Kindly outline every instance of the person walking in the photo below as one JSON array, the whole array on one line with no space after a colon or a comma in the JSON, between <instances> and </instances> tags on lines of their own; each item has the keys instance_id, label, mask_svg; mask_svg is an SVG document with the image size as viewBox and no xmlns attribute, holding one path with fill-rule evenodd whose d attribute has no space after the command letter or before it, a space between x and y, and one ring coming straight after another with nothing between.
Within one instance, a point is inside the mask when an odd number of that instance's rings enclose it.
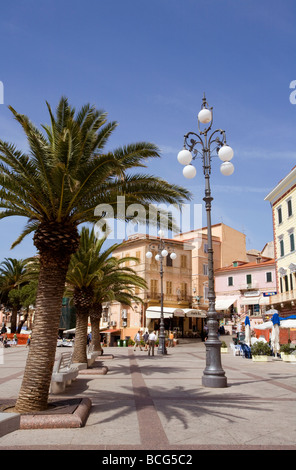
<instances>
[{"instance_id":1,"label":"person walking","mask_svg":"<svg viewBox=\"0 0 296 470\"><path fill-rule=\"evenodd\" d=\"M143 335L143 339L145 343L145 347L144 351L148 351L149 339L149 334L147 330L146 330L144 334Z\"/></svg>"},{"instance_id":2,"label":"person walking","mask_svg":"<svg viewBox=\"0 0 296 470\"><path fill-rule=\"evenodd\" d=\"M136 347L139 347L142 352L142 349L140 341L141 341L140 334L140 329L136 334L134 338L135 343L134 347L134 351L136 351Z\"/></svg>"},{"instance_id":3,"label":"person walking","mask_svg":"<svg viewBox=\"0 0 296 470\"><path fill-rule=\"evenodd\" d=\"M154 354L155 342L157 338L154 330L151 334L150 332L149 339L149 348L148 353L149 357L151 352L152 352L152 356L154 356Z\"/></svg>"},{"instance_id":4,"label":"person walking","mask_svg":"<svg viewBox=\"0 0 296 470\"><path fill-rule=\"evenodd\" d=\"M169 332L168 343L168 347L173 347L173 343L174 335L173 331L171 331Z\"/></svg>"}]
</instances>

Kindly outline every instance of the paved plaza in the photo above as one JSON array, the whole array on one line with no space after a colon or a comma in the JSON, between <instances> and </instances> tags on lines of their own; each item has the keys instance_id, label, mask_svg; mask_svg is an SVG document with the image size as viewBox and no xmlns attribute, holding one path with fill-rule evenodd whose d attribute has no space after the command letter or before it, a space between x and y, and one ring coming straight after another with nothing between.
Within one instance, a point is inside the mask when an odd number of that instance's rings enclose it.
<instances>
[{"instance_id":1,"label":"paved plaza","mask_svg":"<svg viewBox=\"0 0 296 470\"><path fill-rule=\"evenodd\" d=\"M127 347L105 348L106 354L113 354L114 358L101 358L109 370L106 375L80 374L63 395L54 398L72 399L78 397L90 399L92 406L85 425L81 428L59 429L19 429L4 435L0 439L0 449L99 450L201 450L205 449L240 450L262 449L296 450L296 363L286 363L280 360L273 360L266 363L257 363L229 352L222 355L222 365L227 377L228 387L220 390L202 387L202 377L205 366L205 345L201 342L190 342L168 349L168 355L149 357L146 352ZM6 348L0 369L0 399L1 403L17 398L28 350L25 346ZM231 341L230 337L224 336L222 340ZM63 349L58 347L57 354Z\"/></svg>"}]
</instances>

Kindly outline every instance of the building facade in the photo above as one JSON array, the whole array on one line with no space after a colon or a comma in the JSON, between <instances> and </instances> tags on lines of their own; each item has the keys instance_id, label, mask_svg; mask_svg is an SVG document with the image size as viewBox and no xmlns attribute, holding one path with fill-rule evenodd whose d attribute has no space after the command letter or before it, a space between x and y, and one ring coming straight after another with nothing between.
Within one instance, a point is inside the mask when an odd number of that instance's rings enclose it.
<instances>
[{"instance_id":1,"label":"building facade","mask_svg":"<svg viewBox=\"0 0 296 470\"><path fill-rule=\"evenodd\" d=\"M264 258L258 255L256 262L250 262L234 261L231 266L220 268L215 271L216 310L224 313L225 317L229 314L230 324L234 324L234 318L238 324L248 315L251 322L251 328L257 324L262 322L265 317L265 313L269 308L270 298L276 294L276 271L274 259Z\"/></svg>"},{"instance_id":2,"label":"building facade","mask_svg":"<svg viewBox=\"0 0 296 470\"><path fill-rule=\"evenodd\" d=\"M280 311L280 316L288 316L296 314L296 165L276 186L266 197L265 200L269 201L272 209L274 240L275 257L276 263L276 285L277 295L270 298L271 306Z\"/></svg>"},{"instance_id":3,"label":"building facade","mask_svg":"<svg viewBox=\"0 0 296 470\"><path fill-rule=\"evenodd\" d=\"M207 228L181 234L175 237L164 240L168 251L177 253L176 259L172 260L169 256L164 258L163 269L163 289L165 328L169 330L174 330L177 336L196 336L202 333L208 307L208 257ZM133 337L137 330L147 328L151 330L159 327L161 293L160 284L160 264L155 259L159 239L151 239L147 235L133 234L112 254L120 258L130 256L138 258L139 263L131 263L131 267L147 281L147 291L135 291L142 299L144 303L134 304L130 307L121 305L115 302L104 307L102 328L113 336L115 342L118 338ZM244 234L223 224L217 224L212 227L214 270L230 264L234 257L247 261L246 254L245 238ZM146 258L147 251L152 251L153 255L150 259Z\"/></svg>"}]
</instances>

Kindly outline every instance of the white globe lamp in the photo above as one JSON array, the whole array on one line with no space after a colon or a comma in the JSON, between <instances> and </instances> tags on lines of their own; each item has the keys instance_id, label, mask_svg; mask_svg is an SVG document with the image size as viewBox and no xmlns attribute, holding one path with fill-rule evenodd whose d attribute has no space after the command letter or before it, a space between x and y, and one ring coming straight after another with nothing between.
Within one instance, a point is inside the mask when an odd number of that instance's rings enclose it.
<instances>
[{"instance_id":1,"label":"white globe lamp","mask_svg":"<svg viewBox=\"0 0 296 470\"><path fill-rule=\"evenodd\" d=\"M175 254L174 252L170 254L170 258L172 259L176 259L177 256L176 253Z\"/></svg>"},{"instance_id":2,"label":"white globe lamp","mask_svg":"<svg viewBox=\"0 0 296 470\"><path fill-rule=\"evenodd\" d=\"M190 179L194 178L196 174L196 169L193 165L189 164L190 165L186 165L183 169L183 174L185 178Z\"/></svg>"},{"instance_id":3,"label":"white globe lamp","mask_svg":"<svg viewBox=\"0 0 296 470\"><path fill-rule=\"evenodd\" d=\"M148 259L152 258L152 252L148 251L146 254L146 256Z\"/></svg>"},{"instance_id":4,"label":"white globe lamp","mask_svg":"<svg viewBox=\"0 0 296 470\"><path fill-rule=\"evenodd\" d=\"M224 145L219 149L218 154L219 158L224 162L228 162L232 159L234 154L233 150L230 146L226 145Z\"/></svg>"},{"instance_id":5,"label":"white globe lamp","mask_svg":"<svg viewBox=\"0 0 296 470\"><path fill-rule=\"evenodd\" d=\"M160 256L158 253L155 257L155 260L158 261L160 260Z\"/></svg>"},{"instance_id":6,"label":"white globe lamp","mask_svg":"<svg viewBox=\"0 0 296 470\"><path fill-rule=\"evenodd\" d=\"M222 162L220 169L221 173L225 176L230 176L234 171L234 167L232 163L227 161L223 163Z\"/></svg>"},{"instance_id":7,"label":"white globe lamp","mask_svg":"<svg viewBox=\"0 0 296 470\"><path fill-rule=\"evenodd\" d=\"M161 253L162 257L166 257L168 255L168 251L165 249L163 249Z\"/></svg>"},{"instance_id":8,"label":"white globe lamp","mask_svg":"<svg viewBox=\"0 0 296 470\"><path fill-rule=\"evenodd\" d=\"M210 110L206 108L203 108L198 114L198 119L201 123L205 124L209 123L212 119L212 114Z\"/></svg>"},{"instance_id":9,"label":"white globe lamp","mask_svg":"<svg viewBox=\"0 0 296 470\"><path fill-rule=\"evenodd\" d=\"M177 158L180 164L184 165L188 165L191 161L192 160L192 156L191 152L185 149L182 149L178 154Z\"/></svg>"}]
</instances>

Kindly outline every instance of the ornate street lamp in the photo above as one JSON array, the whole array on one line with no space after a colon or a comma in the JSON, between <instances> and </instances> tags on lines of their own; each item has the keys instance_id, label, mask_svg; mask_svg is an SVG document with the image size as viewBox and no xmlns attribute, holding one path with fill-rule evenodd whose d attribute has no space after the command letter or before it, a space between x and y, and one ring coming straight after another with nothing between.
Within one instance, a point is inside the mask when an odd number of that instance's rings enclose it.
<instances>
[{"instance_id":1,"label":"ornate street lamp","mask_svg":"<svg viewBox=\"0 0 296 470\"><path fill-rule=\"evenodd\" d=\"M211 224L211 203L213 199L211 195L210 183L211 161L213 157L212 153L215 149L219 157L223 162L220 168L221 173L227 176L232 174L234 170L233 164L229 161L233 158L233 150L226 144L226 135L224 130L218 129L214 131L208 136L213 123L213 108L209 108L208 104L204 95L202 102L202 108L198 115L198 127L199 133L191 132L187 133L184 137L184 148L178 153L178 161L184 166L183 175L190 180L196 176L196 169L190 162L199 157L202 159L203 169L205 180L205 195L204 199L207 216L208 258L208 290L209 308L207 314L208 338L206 342L206 367L203 373L202 382L204 386L208 387L221 388L227 386L227 379L221 365L221 343L218 337L218 328L217 313L215 309L215 299L214 282L213 259L212 233ZM200 124L205 124L203 131ZM201 149L197 150L200 144Z\"/></svg>"},{"instance_id":2,"label":"ornate street lamp","mask_svg":"<svg viewBox=\"0 0 296 470\"><path fill-rule=\"evenodd\" d=\"M155 259L160 262L160 269L161 291L161 305L160 322L159 345L158 350L158 354L167 355L167 350L165 344L165 332L164 323L163 300L163 259L169 255L167 248L170 249L169 245L166 245L163 239L164 233L162 230L159 230L158 234L160 238L158 242L152 242L149 246L149 250L146 254L146 258L152 258L153 255L150 249L157 248L157 253ZM177 255L173 251L170 255L170 259L176 259Z\"/></svg>"}]
</instances>

